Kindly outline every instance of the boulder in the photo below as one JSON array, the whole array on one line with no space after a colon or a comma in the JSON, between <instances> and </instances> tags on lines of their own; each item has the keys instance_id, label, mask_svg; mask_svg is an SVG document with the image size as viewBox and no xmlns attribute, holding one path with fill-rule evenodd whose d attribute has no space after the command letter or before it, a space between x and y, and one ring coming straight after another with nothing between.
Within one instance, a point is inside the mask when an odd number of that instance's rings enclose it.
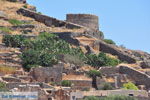
<instances>
[{"instance_id":1,"label":"boulder","mask_svg":"<svg viewBox=\"0 0 150 100\"><path fill-rule=\"evenodd\" d=\"M144 68L150 68L150 60L144 60L146 61L142 61L140 64L141 67Z\"/></svg>"},{"instance_id":2,"label":"boulder","mask_svg":"<svg viewBox=\"0 0 150 100\"><path fill-rule=\"evenodd\" d=\"M2 11L0 11L0 18L6 18L8 16Z\"/></svg>"}]
</instances>

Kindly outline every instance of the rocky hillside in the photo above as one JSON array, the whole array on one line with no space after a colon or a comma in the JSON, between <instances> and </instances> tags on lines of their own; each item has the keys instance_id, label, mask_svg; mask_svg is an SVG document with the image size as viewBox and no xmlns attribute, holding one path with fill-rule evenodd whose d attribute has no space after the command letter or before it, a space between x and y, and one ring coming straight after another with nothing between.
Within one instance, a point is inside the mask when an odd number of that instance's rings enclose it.
<instances>
[{"instance_id":1,"label":"rocky hillside","mask_svg":"<svg viewBox=\"0 0 150 100\"><path fill-rule=\"evenodd\" d=\"M59 86L63 86L60 82L68 80L74 83L74 89L80 90L91 89L97 89L102 86L101 82L112 83L115 89L122 88L123 84L131 81L138 86L144 85L144 89L148 90L150 87L145 80L138 81L137 77L142 77L147 78L149 83L150 71L150 54L142 51L137 51L118 46L110 39L105 39L103 34L98 28L94 29L87 25L75 23L69 21L65 21L50 17L37 12L35 7L25 3L19 2L12 2L5 0L0 0L0 4L2 4L0 7L0 77L1 85L2 83L6 84L6 88L9 90L16 88L20 89L19 85L35 84L39 86L41 94L41 98L46 98L43 91L49 92L45 89L55 88ZM86 75L89 74L89 71L97 71L102 73L97 77L90 77ZM116 80L115 75L119 81L118 86L115 85ZM139 75L132 76L130 72L137 74L138 73ZM86 19L89 16L94 16L92 15L86 15ZM71 87L71 85L68 86Z\"/></svg>"}]
</instances>

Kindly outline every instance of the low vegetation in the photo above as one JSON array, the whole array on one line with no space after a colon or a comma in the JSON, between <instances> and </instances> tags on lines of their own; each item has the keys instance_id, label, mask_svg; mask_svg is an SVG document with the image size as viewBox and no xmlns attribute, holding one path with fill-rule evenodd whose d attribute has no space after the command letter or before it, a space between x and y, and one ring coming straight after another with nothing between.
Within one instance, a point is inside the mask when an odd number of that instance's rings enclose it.
<instances>
[{"instance_id":1,"label":"low vegetation","mask_svg":"<svg viewBox=\"0 0 150 100\"><path fill-rule=\"evenodd\" d=\"M98 98L98 97L91 96L87 97L84 99L82 100L137 100L137 99L133 97L127 96L115 95L117 96L111 96Z\"/></svg>"},{"instance_id":2,"label":"low vegetation","mask_svg":"<svg viewBox=\"0 0 150 100\"><path fill-rule=\"evenodd\" d=\"M24 24L30 24L28 22L24 22L19 20L13 19L9 19L8 22L11 23L11 24L16 26ZM26 7L25 5L24 7Z\"/></svg>"},{"instance_id":3,"label":"low vegetation","mask_svg":"<svg viewBox=\"0 0 150 100\"><path fill-rule=\"evenodd\" d=\"M67 87L71 87L72 84L71 81L65 80L64 79L61 83L62 86Z\"/></svg>"},{"instance_id":4,"label":"low vegetation","mask_svg":"<svg viewBox=\"0 0 150 100\"><path fill-rule=\"evenodd\" d=\"M46 67L50 67L58 63L58 61L63 60L64 55L76 56L79 60L84 58L84 54L81 50L80 48L71 48L71 46L63 40L60 39L57 35L46 33L42 33L34 40L32 40L24 42L25 48L26 49L22 52L22 56L21 56L23 63L24 68L29 70L31 67L39 65L40 66Z\"/></svg>"},{"instance_id":5,"label":"low vegetation","mask_svg":"<svg viewBox=\"0 0 150 100\"><path fill-rule=\"evenodd\" d=\"M115 45L116 44L113 40L109 39L104 39L104 43L105 42L109 44L114 44Z\"/></svg>"},{"instance_id":6,"label":"low vegetation","mask_svg":"<svg viewBox=\"0 0 150 100\"><path fill-rule=\"evenodd\" d=\"M6 84L2 82L0 82L0 91L3 92L8 91L7 87L6 89Z\"/></svg>"},{"instance_id":7,"label":"low vegetation","mask_svg":"<svg viewBox=\"0 0 150 100\"><path fill-rule=\"evenodd\" d=\"M130 82L123 84L123 88L125 89L132 90L138 90L138 88L134 83Z\"/></svg>"},{"instance_id":8,"label":"low vegetation","mask_svg":"<svg viewBox=\"0 0 150 100\"><path fill-rule=\"evenodd\" d=\"M4 27L0 27L0 31L10 34L12 31L10 28Z\"/></svg>"},{"instance_id":9,"label":"low vegetation","mask_svg":"<svg viewBox=\"0 0 150 100\"><path fill-rule=\"evenodd\" d=\"M107 83L105 83L102 88L102 90L113 90L114 89L111 84Z\"/></svg>"},{"instance_id":10,"label":"low vegetation","mask_svg":"<svg viewBox=\"0 0 150 100\"><path fill-rule=\"evenodd\" d=\"M4 42L6 46L13 47L20 47L24 44L25 38L21 35L6 35L4 36L2 42L3 40L3 44Z\"/></svg>"},{"instance_id":11,"label":"low vegetation","mask_svg":"<svg viewBox=\"0 0 150 100\"><path fill-rule=\"evenodd\" d=\"M98 55L94 54L87 55L88 61L87 59L87 64L88 64L95 67L96 68L98 68L102 66L115 66L119 64L120 62L118 59L112 58L108 56L104 53L99 53Z\"/></svg>"},{"instance_id":12,"label":"low vegetation","mask_svg":"<svg viewBox=\"0 0 150 100\"><path fill-rule=\"evenodd\" d=\"M23 62L23 67L28 70L30 70L31 67L41 66L45 67L49 67L58 63L59 61L68 62L72 64L74 64L78 66L81 66L85 64L88 64L96 68L98 68L102 66L115 66L121 62L118 59L112 58L108 56L104 53L99 53L98 55L94 54L84 54L81 49L82 48L76 47L78 48L73 48L70 44L59 38L57 35L44 32L45 33L42 33L37 37L34 39L28 39L21 35L5 35L3 39L3 44L4 42L6 46L13 47L17 47L22 49L22 53L21 58Z\"/></svg>"},{"instance_id":13,"label":"low vegetation","mask_svg":"<svg viewBox=\"0 0 150 100\"><path fill-rule=\"evenodd\" d=\"M24 8L28 8L28 5L26 4L22 7Z\"/></svg>"}]
</instances>

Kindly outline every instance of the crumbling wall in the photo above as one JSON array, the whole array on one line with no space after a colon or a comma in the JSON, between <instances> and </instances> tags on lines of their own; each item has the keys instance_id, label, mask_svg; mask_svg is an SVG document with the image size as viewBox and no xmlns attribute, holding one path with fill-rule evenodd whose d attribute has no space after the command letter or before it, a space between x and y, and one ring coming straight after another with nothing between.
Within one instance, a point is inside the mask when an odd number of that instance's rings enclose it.
<instances>
[{"instance_id":1,"label":"crumbling wall","mask_svg":"<svg viewBox=\"0 0 150 100\"><path fill-rule=\"evenodd\" d=\"M117 55L120 60L125 61L129 63L136 63L136 59L135 59L123 51L122 51L118 49L116 49L118 48L114 46L116 45L113 45L107 44L102 41L99 41L100 49L100 51L107 53L109 53L113 55Z\"/></svg>"},{"instance_id":2,"label":"crumbling wall","mask_svg":"<svg viewBox=\"0 0 150 100\"><path fill-rule=\"evenodd\" d=\"M120 66L120 70L119 68L120 73L129 75L132 79L134 79L137 85L144 85L148 88L146 89L150 89L150 76L133 68L126 66Z\"/></svg>"},{"instance_id":3,"label":"crumbling wall","mask_svg":"<svg viewBox=\"0 0 150 100\"><path fill-rule=\"evenodd\" d=\"M61 63L62 64L55 65L52 67L40 67L32 68L30 74L33 78L34 79L39 82L43 82L47 83L52 82L61 82L62 78L63 66L65 66Z\"/></svg>"},{"instance_id":4,"label":"crumbling wall","mask_svg":"<svg viewBox=\"0 0 150 100\"><path fill-rule=\"evenodd\" d=\"M98 21L98 16L89 14L67 14L67 16L66 20L69 22L70 22L84 26L92 29L99 30L99 21L98 23L99 19Z\"/></svg>"},{"instance_id":5,"label":"crumbling wall","mask_svg":"<svg viewBox=\"0 0 150 100\"><path fill-rule=\"evenodd\" d=\"M88 90L92 87L92 80L69 80L74 84L73 89L81 90L85 90L83 91Z\"/></svg>"},{"instance_id":6,"label":"crumbling wall","mask_svg":"<svg viewBox=\"0 0 150 100\"><path fill-rule=\"evenodd\" d=\"M82 28L82 26L67 22L60 20L59 20L55 18L40 14L30 10L24 8L20 8L17 12L20 14L24 15L25 16L33 18L37 21L43 23L48 26L63 27L70 28L71 29L78 28Z\"/></svg>"}]
</instances>

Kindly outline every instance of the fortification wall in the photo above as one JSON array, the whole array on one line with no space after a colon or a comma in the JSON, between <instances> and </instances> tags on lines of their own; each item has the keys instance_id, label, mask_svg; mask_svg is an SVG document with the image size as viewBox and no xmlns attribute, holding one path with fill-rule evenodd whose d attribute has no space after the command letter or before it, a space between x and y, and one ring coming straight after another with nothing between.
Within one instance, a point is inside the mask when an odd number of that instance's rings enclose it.
<instances>
[{"instance_id":1,"label":"fortification wall","mask_svg":"<svg viewBox=\"0 0 150 100\"><path fill-rule=\"evenodd\" d=\"M37 21L43 23L48 26L63 27L69 28L70 29L79 28L83 28L83 26L78 25L68 22L56 19L57 18L50 17L45 15L39 14L35 12L24 8L21 8L16 12L23 15L24 16L30 17L35 19Z\"/></svg>"},{"instance_id":2,"label":"fortification wall","mask_svg":"<svg viewBox=\"0 0 150 100\"><path fill-rule=\"evenodd\" d=\"M99 22L98 16L89 14L67 14L66 19L69 23L70 22L81 25L87 27L91 29L99 30L99 24L98 20Z\"/></svg>"},{"instance_id":3,"label":"fortification wall","mask_svg":"<svg viewBox=\"0 0 150 100\"><path fill-rule=\"evenodd\" d=\"M136 59L132 57L132 56L128 54L123 51L119 50L120 49L116 47L116 46L108 44L104 42L99 40L99 44L100 50L98 50L106 53L109 53L113 55L117 55L120 60L125 61L129 63L135 63L136 61Z\"/></svg>"},{"instance_id":4,"label":"fortification wall","mask_svg":"<svg viewBox=\"0 0 150 100\"><path fill-rule=\"evenodd\" d=\"M120 73L129 75L131 78L135 80L137 85L144 85L148 88L146 89L150 89L150 76L133 68L125 66L120 66L120 71L119 69Z\"/></svg>"}]
</instances>

